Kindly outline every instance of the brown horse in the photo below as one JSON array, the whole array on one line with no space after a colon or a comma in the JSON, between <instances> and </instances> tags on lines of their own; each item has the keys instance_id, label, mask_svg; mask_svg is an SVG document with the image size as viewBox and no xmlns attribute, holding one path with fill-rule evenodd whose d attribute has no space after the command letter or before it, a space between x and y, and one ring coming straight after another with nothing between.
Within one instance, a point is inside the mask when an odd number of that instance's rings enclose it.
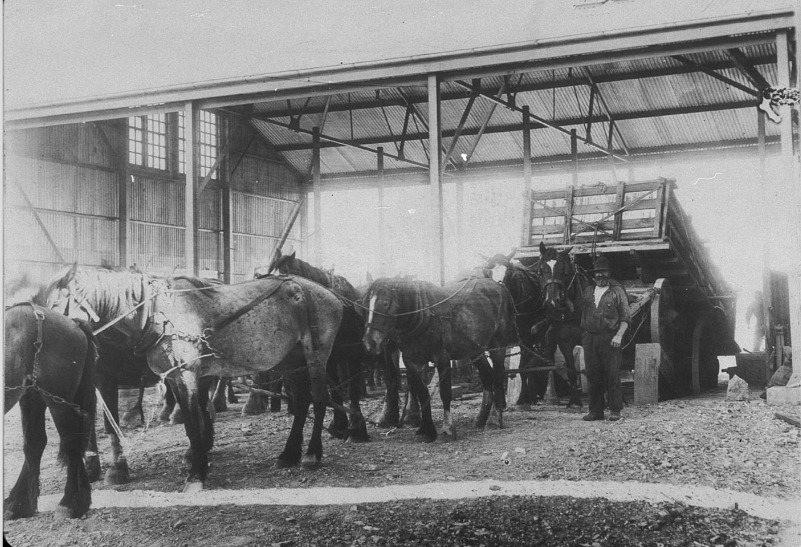
<instances>
[{"instance_id":1,"label":"brown horse","mask_svg":"<svg viewBox=\"0 0 801 547\"><path fill-rule=\"evenodd\" d=\"M351 403L349 416L335 408L333 420L328 429L332 436L357 442L365 442L370 440L360 406L363 389L362 363L366 356L361 341L364 331L364 320L355 308L355 304L360 295L350 282L345 278L315 267L296 257L294 252L287 255L279 255L268 268L267 274L277 271L283 274L300 276L313 281L328 289L343 302L343 317L327 365L330 392L334 402L341 405L344 399L343 391ZM257 272L257 278L264 275Z\"/></svg>"},{"instance_id":2,"label":"brown horse","mask_svg":"<svg viewBox=\"0 0 801 547\"><path fill-rule=\"evenodd\" d=\"M512 301L508 291L490 279L470 279L440 287L421 281L412 281L394 278L381 278L372 283L364 298L368 316L363 342L369 352L377 354L388 339L395 339L406 363L410 388L420 402L423 423L417 433L426 443L437 439L437 432L433 424L427 387L421 376L423 367L429 362L434 362L439 373L440 393L443 405L443 435L455 436L450 410L451 396L450 359L475 359L484 390L481 410L475 422L476 428L485 426L491 410L497 411L498 423L502 428L502 413L505 408L504 363L506 348L517 343ZM489 352L492 363L491 368L484 352Z\"/></svg>"},{"instance_id":3,"label":"brown horse","mask_svg":"<svg viewBox=\"0 0 801 547\"><path fill-rule=\"evenodd\" d=\"M7 309L4 314L5 344L4 352L5 364L4 371L5 391L4 414L19 402L22 420L24 463L18 479L4 503L4 517L10 519L33 516L37 510L41 458L47 442L45 427L45 409L49 409L60 438L59 458L67 467L67 477L64 495L58 505L57 514L74 518L85 516L91 504L91 487L84 461L84 457L90 434L94 427L95 407L94 374L97 355L97 347L89 325L83 322L78 322L33 304L24 302Z\"/></svg>"},{"instance_id":4,"label":"brown horse","mask_svg":"<svg viewBox=\"0 0 801 547\"><path fill-rule=\"evenodd\" d=\"M322 457L321 431L328 399L325 368L342 316L342 305L330 291L302 277L276 276L234 285L216 285L197 278L181 277L167 280L151 278L144 273L78 269L74 267L43 290L50 307L72 315L87 316L90 309L101 322L117 321L112 326L127 336L135 350L146 354L150 368L171 384L183 412L185 429L190 442L186 457L190 467L184 491L203 489L208 469L208 452L213 444L213 425L207 407L209 393L201 384L212 377L235 377L273 369L283 370L295 400L295 416L287 443L277 462L281 466L294 465L302 461L305 467L316 468ZM312 401L314 408L313 430L306 455L302 458L303 427Z\"/></svg>"}]
</instances>

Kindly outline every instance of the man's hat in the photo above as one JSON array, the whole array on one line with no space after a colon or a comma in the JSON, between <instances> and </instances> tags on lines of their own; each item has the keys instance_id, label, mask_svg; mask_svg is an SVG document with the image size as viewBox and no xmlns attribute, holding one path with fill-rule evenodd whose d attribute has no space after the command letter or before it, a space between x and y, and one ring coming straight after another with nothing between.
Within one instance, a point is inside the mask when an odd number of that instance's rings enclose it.
<instances>
[{"instance_id":1,"label":"man's hat","mask_svg":"<svg viewBox=\"0 0 801 547\"><path fill-rule=\"evenodd\" d=\"M598 271L606 271L611 272L611 266L609 260L605 257L601 256L596 259L594 263L593 272Z\"/></svg>"}]
</instances>

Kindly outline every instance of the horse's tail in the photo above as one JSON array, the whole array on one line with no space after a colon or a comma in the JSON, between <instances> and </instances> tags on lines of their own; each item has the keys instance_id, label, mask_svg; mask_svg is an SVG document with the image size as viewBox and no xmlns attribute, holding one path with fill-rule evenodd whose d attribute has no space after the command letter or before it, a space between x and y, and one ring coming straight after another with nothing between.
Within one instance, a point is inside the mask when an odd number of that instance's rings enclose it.
<instances>
[{"instance_id":1,"label":"horse's tail","mask_svg":"<svg viewBox=\"0 0 801 547\"><path fill-rule=\"evenodd\" d=\"M87 349L83 367L81 377L75 397L74 402L84 413L84 430L86 433L85 439L87 443L91 434L92 429L95 425L95 412L96 406L95 381L96 369L99 356L99 346L91 327L88 322L75 319L77 325L83 332L86 337L87 345Z\"/></svg>"}]
</instances>

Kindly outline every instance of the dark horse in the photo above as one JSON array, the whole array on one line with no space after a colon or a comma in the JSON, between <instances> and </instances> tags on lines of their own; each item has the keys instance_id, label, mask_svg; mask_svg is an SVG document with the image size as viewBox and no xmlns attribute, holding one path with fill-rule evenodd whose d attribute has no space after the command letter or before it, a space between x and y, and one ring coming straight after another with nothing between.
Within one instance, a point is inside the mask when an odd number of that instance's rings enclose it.
<instances>
[{"instance_id":1,"label":"dark horse","mask_svg":"<svg viewBox=\"0 0 801 547\"><path fill-rule=\"evenodd\" d=\"M45 424L45 408L49 409L60 438L59 458L67 467L67 477L64 495L58 505L57 514L74 518L85 516L91 504L91 487L83 459L91 431L94 427L95 409L94 373L97 356L97 347L89 325L84 322L78 322L31 303L22 303L7 309L4 315L5 341L5 367L4 371L5 391L4 414L19 401L22 421L24 463L18 479L5 502L4 517L10 519L33 516L37 510L41 458L47 443Z\"/></svg>"},{"instance_id":2,"label":"dark horse","mask_svg":"<svg viewBox=\"0 0 801 547\"><path fill-rule=\"evenodd\" d=\"M362 394L362 363L366 355L361 343L364 330L364 320L354 307L360 295L350 282L345 278L312 266L306 262L296 258L294 252L288 255L279 255L270 265L267 272L277 271L283 274L300 276L318 283L339 297L343 304L343 316L327 365L330 392L333 401L341 406L343 399L343 388L347 386L347 397L350 402L349 418L342 410L335 409L333 420L328 429L333 436L358 442L369 441L365 420L361 412L360 401ZM263 276L257 272L256 278Z\"/></svg>"},{"instance_id":3,"label":"dark horse","mask_svg":"<svg viewBox=\"0 0 801 547\"><path fill-rule=\"evenodd\" d=\"M532 368L548 364L543 359L544 334L547 328L546 311L539 277L536 271L511 262L511 255L496 254L485 262L485 269L489 271L493 280L505 286L511 294L515 310L515 320L519 338L520 356L519 373L521 381L521 390L516 405L527 409L536 402L538 386L543 385L542 378L547 382L547 372L531 372Z\"/></svg>"},{"instance_id":4,"label":"dark horse","mask_svg":"<svg viewBox=\"0 0 801 547\"><path fill-rule=\"evenodd\" d=\"M475 424L477 428L485 426L491 410L497 411L498 423L502 428L502 412L505 408L504 375L504 359L507 347L516 344L517 337L514 323L513 304L508 291L490 279L473 278L439 287L431 283L393 278L382 278L373 282L364 297L368 316L363 342L369 352L377 354L388 338L396 340L406 365L410 388L420 402L423 423L416 433L423 441L432 442L438 437L433 423L428 390L421 376L423 368L428 362L434 362L439 373L439 386L443 407L443 435L455 436L450 409L451 397L450 359L472 358L476 361L484 392L481 409ZM493 364L491 368L485 354L488 350Z\"/></svg>"},{"instance_id":5,"label":"dark horse","mask_svg":"<svg viewBox=\"0 0 801 547\"><path fill-rule=\"evenodd\" d=\"M541 241L540 246L540 258L536 265L545 299L545 305L550 323L545 337L548 341L546 354L552 359L557 346L565 358L568 379L571 390L571 403L577 403L581 406L578 390L577 373L573 351L575 347L581 345L582 333L580 329L580 307L579 303L583 289L590 284L586 274L574 265L569 254L573 247L560 251L547 247Z\"/></svg>"},{"instance_id":6,"label":"dark horse","mask_svg":"<svg viewBox=\"0 0 801 547\"><path fill-rule=\"evenodd\" d=\"M112 327L126 334L133 347L146 354L150 368L168 382L175 391L184 416L184 425L190 444L186 457L190 467L184 491L203 489L208 469L208 452L213 444L213 425L207 406L209 394L201 382L212 377L235 377L273 369L283 370L294 398L295 415L287 443L277 462L281 467L301 463L303 430L309 406L314 402L314 418L312 436L303 463L305 467L317 467L322 457L322 428L328 397L325 368L342 316L342 305L330 291L302 277L276 276L233 285L216 285L197 278L179 277L168 280L149 277L144 273L78 269L74 267L43 290L49 306L70 315L87 316L90 308L101 322L117 321Z\"/></svg>"}]
</instances>

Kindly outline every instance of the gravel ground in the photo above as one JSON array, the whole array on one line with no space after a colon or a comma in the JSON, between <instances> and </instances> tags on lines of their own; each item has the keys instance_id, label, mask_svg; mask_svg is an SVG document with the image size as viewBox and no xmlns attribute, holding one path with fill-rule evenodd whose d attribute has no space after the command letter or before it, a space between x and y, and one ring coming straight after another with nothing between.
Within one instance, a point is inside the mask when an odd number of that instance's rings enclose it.
<instances>
[{"instance_id":1,"label":"gravel ground","mask_svg":"<svg viewBox=\"0 0 801 547\"><path fill-rule=\"evenodd\" d=\"M778 409L757 398L747 402L725 402L725 385L701 396L624 409L621 422L582 422L581 413L543 404L530 411L507 411L504 429L473 430L471 424L481 398L471 392L453 404L457 441L417 444L412 428L388 429L369 427L372 443L353 444L325 438L323 467L316 471L274 468L273 461L284 443L291 419L283 413L242 418L240 402L218 415L216 445L210 456L209 492L226 493L227 503L213 506L111 507L98 503L85 519L61 521L45 510L32 518L4 523L5 538L15 545L366 545L801 545L801 535L787 514L801 514L801 459L798 429L775 417L776 410L798 416L798 407ZM132 482L122 486L95 485L96 499L114 492L131 499L143 491L179 493L184 479L182 456L187 444L182 427L152 423L126 429ZM687 489L688 496L674 501L623 501L612 496L585 497L581 485L606 480L636 494L644 483ZM712 508L692 501L693 491L717 489L723 501L729 493L758 496L786 506L773 517L722 503ZM338 497L333 487L388 487L420 485L422 499L362 503ZM22 463L18 412L14 409L4 419L4 495L8 494ZM459 484L463 481L496 482L499 486L469 499L428 499L422 487L438 482ZM62 492L63 480L55 458L55 432L49 427L49 444L42 465L42 495L51 497ZM315 505L292 505L258 499L256 490L280 488L321 494ZM527 481L566 485L566 493L512 495L511 485ZM378 412L381 400L375 396L363 405L368 413ZM154 393L147 392L146 418L155 415ZM435 418L442 417L435 403Z\"/></svg>"}]
</instances>

